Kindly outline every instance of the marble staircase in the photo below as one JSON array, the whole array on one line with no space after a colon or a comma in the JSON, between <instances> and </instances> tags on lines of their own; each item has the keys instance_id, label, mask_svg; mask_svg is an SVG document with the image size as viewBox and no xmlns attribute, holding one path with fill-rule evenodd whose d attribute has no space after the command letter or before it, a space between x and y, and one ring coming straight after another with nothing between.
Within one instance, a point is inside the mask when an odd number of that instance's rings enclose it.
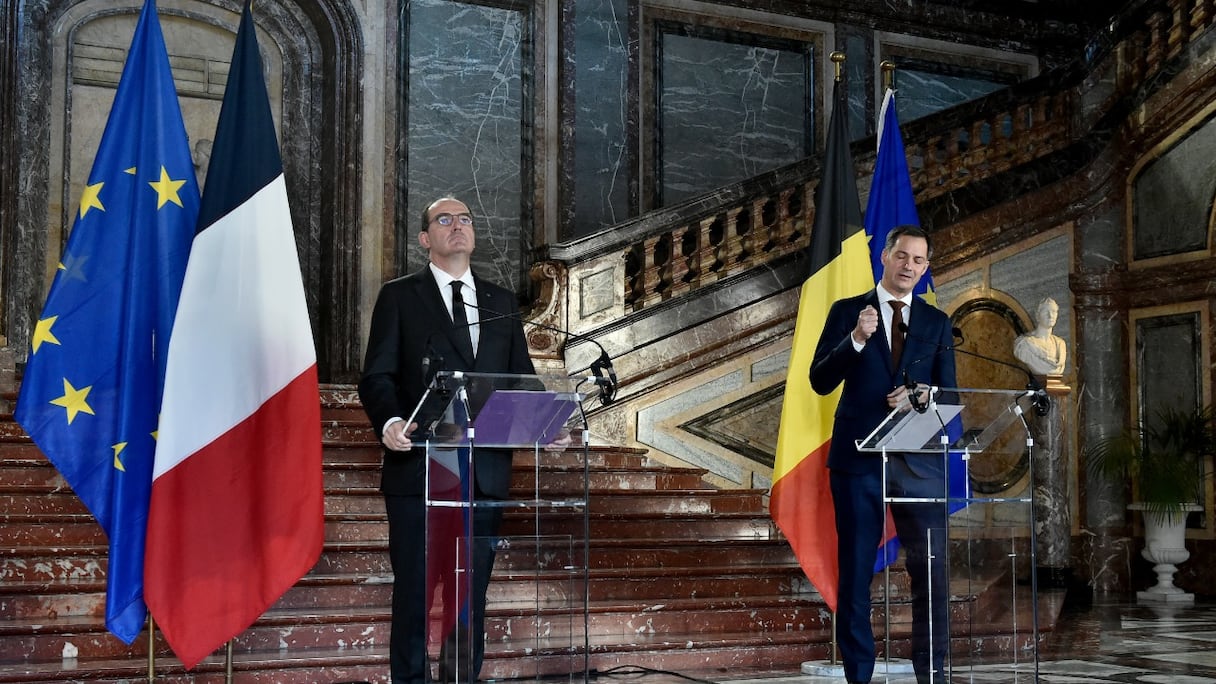
<instances>
[{"instance_id":1,"label":"marble staircase","mask_svg":"<svg viewBox=\"0 0 1216 684\"><path fill-rule=\"evenodd\" d=\"M788 547L768 518L764 490L718 490L704 483L700 469L655 465L639 450L601 447L591 453L588 651L589 666L600 671L620 665L699 671L797 668L800 662L829 656L830 614L803 576ZM107 547L103 533L54 469L6 413L0 425L0 682L126 682L147 680L149 643L146 634L129 647L107 633L103 623ZM386 682L391 583L382 500L377 492L380 452L348 387L323 390L325 451L326 543L319 563L231 645L236 682ZM500 555L489 594L485 678L517 678L568 671L570 655L549 654L515 635L543 630L557 642L571 643L562 630L574 631L581 646L582 614L546 614L540 627L536 611L519 608L537 593L537 577L506 551ZM582 473L566 455L517 455L514 488L529 493L536 487L556 495L580 490ZM224 682L223 649L186 673L160 638L153 645L157 682ZM999 624L983 635L967 634L954 648L1023 648L1016 637L1002 645ZM891 598L895 650L906 648L909 614L899 591ZM983 602L980 593L957 595L953 608L961 618ZM554 516L544 524L551 530L581 524L581 516ZM503 534L526 527L528 513L509 512ZM541 577L540 592L561 591L560 580ZM875 622L883 623L882 601L876 603Z\"/></svg>"}]
</instances>

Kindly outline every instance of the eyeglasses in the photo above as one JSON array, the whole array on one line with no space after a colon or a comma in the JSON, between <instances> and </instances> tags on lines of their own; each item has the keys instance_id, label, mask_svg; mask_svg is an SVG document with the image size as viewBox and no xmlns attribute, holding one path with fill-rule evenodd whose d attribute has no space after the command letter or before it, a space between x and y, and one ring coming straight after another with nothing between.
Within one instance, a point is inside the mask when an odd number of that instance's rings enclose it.
<instances>
[{"instance_id":1,"label":"eyeglasses","mask_svg":"<svg viewBox=\"0 0 1216 684\"><path fill-rule=\"evenodd\" d=\"M467 213L462 213L454 215L447 213L440 213L431 219L431 223L437 223L442 226L449 227L454 223L458 223L463 226L470 226L474 223L471 215Z\"/></svg>"}]
</instances>

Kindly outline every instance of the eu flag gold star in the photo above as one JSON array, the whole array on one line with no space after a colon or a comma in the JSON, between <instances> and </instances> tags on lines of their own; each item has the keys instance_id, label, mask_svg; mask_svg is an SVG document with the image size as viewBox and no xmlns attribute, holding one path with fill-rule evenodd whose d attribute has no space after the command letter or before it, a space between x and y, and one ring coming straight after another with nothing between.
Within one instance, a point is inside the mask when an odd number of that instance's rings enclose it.
<instances>
[{"instance_id":1,"label":"eu flag gold star","mask_svg":"<svg viewBox=\"0 0 1216 684\"><path fill-rule=\"evenodd\" d=\"M52 327L59 316L53 316L45 319L41 319L37 322L32 341L32 351L36 354L43 342L57 345L61 344L51 331Z\"/></svg>"},{"instance_id":2,"label":"eu flag gold star","mask_svg":"<svg viewBox=\"0 0 1216 684\"><path fill-rule=\"evenodd\" d=\"M148 183L158 193L158 209L162 208L166 202L172 202L180 207L183 206L178 194L178 190L188 181L184 180L174 180L169 177L166 169L162 165L159 181Z\"/></svg>"},{"instance_id":3,"label":"eu flag gold star","mask_svg":"<svg viewBox=\"0 0 1216 684\"><path fill-rule=\"evenodd\" d=\"M54 405L65 407L67 414L67 421L69 426L81 411L90 415L95 415L94 411L86 402L87 397L92 388L91 386L78 390L74 388L68 380L64 377L64 395L49 402Z\"/></svg>"},{"instance_id":4,"label":"eu flag gold star","mask_svg":"<svg viewBox=\"0 0 1216 684\"><path fill-rule=\"evenodd\" d=\"M79 216L82 220L86 214L90 209L95 207L102 211L106 211L98 196L105 183L97 183L90 185L86 185L81 198L79 212Z\"/></svg>"},{"instance_id":5,"label":"eu flag gold star","mask_svg":"<svg viewBox=\"0 0 1216 684\"><path fill-rule=\"evenodd\" d=\"M120 459L119 456L128 444L125 442L120 442L112 446L114 454L114 467L120 471L125 472L125 468Z\"/></svg>"}]
</instances>

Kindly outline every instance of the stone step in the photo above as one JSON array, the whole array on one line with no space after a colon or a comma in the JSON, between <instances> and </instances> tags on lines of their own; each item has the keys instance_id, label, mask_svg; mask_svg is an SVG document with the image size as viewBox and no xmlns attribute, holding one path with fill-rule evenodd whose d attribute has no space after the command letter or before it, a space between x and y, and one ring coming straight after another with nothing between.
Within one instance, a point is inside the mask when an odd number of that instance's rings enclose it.
<instances>
[{"instance_id":1,"label":"stone step","mask_svg":"<svg viewBox=\"0 0 1216 684\"><path fill-rule=\"evenodd\" d=\"M779 535L770 518L760 513L717 513L711 516L644 513L589 514L591 538L698 539L777 539ZM73 546L105 543L105 533L89 513L58 514L48 520L38 514L12 513L0 515L0 547ZM530 509L507 509L500 535L506 537L530 536L534 533L582 538L585 534L583 517L564 510L551 510L535 513ZM387 522L381 513L342 513L326 515L325 539L329 541L367 541L387 538Z\"/></svg>"},{"instance_id":2,"label":"stone step","mask_svg":"<svg viewBox=\"0 0 1216 684\"><path fill-rule=\"evenodd\" d=\"M363 649L320 649L296 659L285 658L279 651L235 655L233 665L234 679L242 684L315 684L319 682L388 684L388 659L386 646ZM131 684L147 681L148 666L146 658L126 658L74 660L57 659L49 661L9 666L0 663L0 683L33 684L47 682L84 681L94 684ZM189 672L185 672L178 661L167 653L157 659L155 671L157 684L214 684L225 681L223 656L212 656Z\"/></svg>"},{"instance_id":3,"label":"stone step","mask_svg":"<svg viewBox=\"0 0 1216 684\"><path fill-rule=\"evenodd\" d=\"M761 563L714 566L703 565L681 568L673 579L673 568L596 568L589 572L592 599L599 601L646 601L697 597L706 598L755 594L797 593L808 591L797 564L792 563ZM99 563L89 567L93 572L68 579L24 578L8 577L0 587L0 615L30 619L103 614L106 580ZM329 574L314 568L280 599L286 607L356 606L387 605L392 575L385 567L376 572L346 572ZM506 552L497 560L489 593L491 602L535 601L536 596L582 595L581 577L564 567L538 567L532 554L517 560Z\"/></svg>"},{"instance_id":4,"label":"stone step","mask_svg":"<svg viewBox=\"0 0 1216 684\"><path fill-rule=\"evenodd\" d=\"M613 514L641 513L681 515L743 513L765 514L765 490L719 490L698 488L694 489L673 489L660 491L599 489L590 492L590 509L592 513ZM53 522L59 515L69 519L75 515L88 514L88 510L71 489L51 484L18 484L0 487L0 510L7 514L36 515L48 522ZM326 514L384 513L383 497L377 489L360 486L339 486L326 488L324 500ZM574 499L582 497L583 491L564 491L553 488L544 488L546 498ZM521 499L533 492L518 490L512 493Z\"/></svg>"},{"instance_id":5,"label":"stone step","mask_svg":"<svg viewBox=\"0 0 1216 684\"><path fill-rule=\"evenodd\" d=\"M674 573L692 567L733 565L738 566L789 564L795 561L786 542L780 540L658 539L596 539L590 548L589 568L628 570L641 567L662 568ZM52 584L92 578L102 580L106 573L108 548L103 544L73 546L0 547L0 595L10 582L37 581ZM390 575L386 539L357 542L327 541L320 559L312 571L319 574ZM496 565L499 569L513 567L511 552L500 552Z\"/></svg>"},{"instance_id":6,"label":"stone step","mask_svg":"<svg viewBox=\"0 0 1216 684\"><path fill-rule=\"evenodd\" d=\"M727 640L740 638L778 641L800 639L808 647L829 631L828 615L819 601L778 596L753 595L748 597L692 598L639 607L634 603L591 602L588 613L588 632L594 652L635 652L640 648L666 650L676 643L687 649L711 648ZM370 607L306 608L274 608L234 640L233 651L239 655L279 650L302 655L333 648L357 650L383 644L388 632L388 608L384 604ZM54 618L23 624L18 619L0 625L0 672L14 657L30 662L59 660L67 643L77 650L79 660L105 659L123 656L144 657L147 647L146 634L129 647L106 633L100 617L88 618ZM547 610L491 604L487 620L487 657L504 659L530 648L544 655L545 650L566 649L583 634L581 609ZM906 636L910 622L907 606L900 602L892 616L892 634ZM978 621L978 629L956 633L957 640L969 642L993 636L992 622ZM881 604L875 604L875 625L881 635L884 625ZM1020 640L1015 636L1005 636L1011 646ZM158 654L167 655L163 645L158 642Z\"/></svg>"},{"instance_id":7,"label":"stone step","mask_svg":"<svg viewBox=\"0 0 1216 684\"><path fill-rule=\"evenodd\" d=\"M589 661L591 669L602 674L615 667L651 668L672 671L761 671L768 668L795 671L801 662L828 658L830 632L825 628L758 633L750 630L705 635L694 632L684 639L641 631L630 635L627 643L613 637L591 637ZM387 682L387 654L383 644L363 647L323 648L284 652L277 649L248 653L234 652L233 668L240 682L354 681ZM488 643L483 678L531 678L568 672L583 666L582 648L571 649L568 639L527 640L513 645ZM0 664L0 682L61 682L66 671L71 671L73 679L130 684L147 674L146 658L140 657L66 660L57 657L14 665ZM158 648L157 682L199 683L216 681L223 668L222 652L212 655L190 673L184 673L175 659L162 648ZM978 633L953 638L952 651L958 656L966 656L994 640ZM891 643L895 657L907 657L908 624L894 625ZM1000 638L1002 648L1025 648L1025 638ZM885 642L879 641L879 656L885 655ZM287 630L293 634L302 630L299 626ZM293 624L307 622L297 616Z\"/></svg>"},{"instance_id":8,"label":"stone step","mask_svg":"<svg viewBox=\"0 0 1216 684\"><path fill-rule=\"evenodd\" d=\"M821 603L776 596L744 600L734 597L681 599L639 607L633 602L591 602L588 608L587 633L602 645L632 643L640 634L651 640L661 635L686 640L692 635L734 631L823 630L825 614ZM371 606L284 606L281 601L234 641L234 651L241 653L285 649L293 651L323 648L361 648L387 642L390 616L387 602ZM55 617L32 620L17 618L0 624L0 663L17 659L52 660L61 657L66 644L75 649L79 658L108 658L124 655L147 655L146 632L129 647L107 633L100 615ZM583 606L554 608L492 603L487 609L487 647L493 651L512 651L531 641L583 640ZM431 617L438 629L438 610Z\"/></svg>"}]
</instances>

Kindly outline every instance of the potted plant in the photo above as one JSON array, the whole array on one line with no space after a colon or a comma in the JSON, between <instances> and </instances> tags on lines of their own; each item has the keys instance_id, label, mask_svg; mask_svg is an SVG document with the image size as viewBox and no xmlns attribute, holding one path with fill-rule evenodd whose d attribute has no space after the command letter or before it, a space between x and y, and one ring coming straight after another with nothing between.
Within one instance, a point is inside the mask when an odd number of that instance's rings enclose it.
<instances>
[{"instance_id":1,"label":"potted plant","mask_svg":"<svg viewBox=\"0 0 1216 684\"><path fill-rule=\"evenodd\" d=\"M1122 434L1089 446L1086 455L1091 472L1113 480L1131 480L1135 502L1128 508L1141 511L1144 517L1146 546L1141 555L1154 564L1158 582L1156 586L1138 594L1139 599L1159 601L1193 601L1193 596L1172 585L1177 564L1190 557L1185 545L1185 523L1188 513L1201 509L1204 481L1210 474L1211 457L1216 450L1216 434L1211 407L1191 410L1164 409L1154 414L1152 419Z\"/></svg>"}]
</instances>

